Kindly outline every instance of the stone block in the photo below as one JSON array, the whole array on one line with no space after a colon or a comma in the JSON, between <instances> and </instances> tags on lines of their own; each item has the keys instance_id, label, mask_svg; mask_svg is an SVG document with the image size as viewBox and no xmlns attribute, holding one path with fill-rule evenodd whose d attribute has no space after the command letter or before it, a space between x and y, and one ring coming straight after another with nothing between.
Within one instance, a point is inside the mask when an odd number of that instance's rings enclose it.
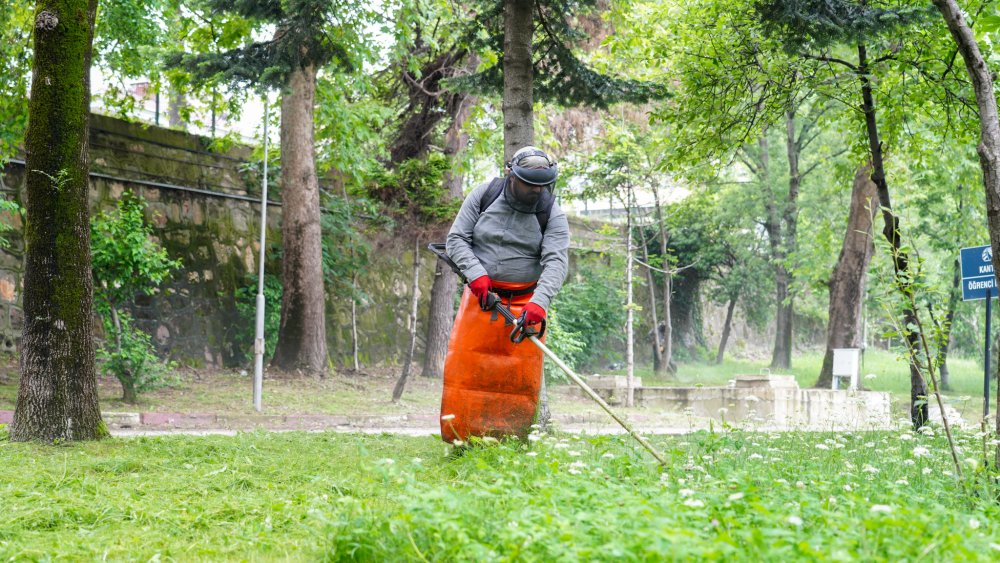
<instances>
[{"instance_id":1,"label":"stone block","mask_svg":"<svg viewBox=\"0 0 1000 563\"><path fill-rule=\"evenodd\" d=\"M11 307L9 312L10 318L10 328L16 331L21 331L24 326L24 315L23 311L18 307Z\"/></svg>"},{"instance_id":2,"label":"stone block","mask_svg":"<svg viewBox=\"0 0 1000 563\"><path fill-rule=\"evenodd\" d=\"M786 375L756 374L758 375L736 375L734 387L739 388L799 388L794 376Z\"/></svg>"},{"instance_id":3,"label":"stone block","mask_svg":"<svg viewBox=\"0 0 1000 563\"><path fill-rule=\"evenodd\" d=\"M17 293L16 289L17 283L15 277L8 273L0 273L0 301L11 303L17 302Z\"/></svg>"},{"instance_id":4,"label":"stone block","mask_svg":"<svg viewBox=\"0 0 1000 563\"><path fill-rule=\"evenodd\" d=\"M131 428L141 425L141 420L140 413L134 412L102 412L102 417L106 424L114 428Z\"/></svg>"},{"instance_id":5,"label":"stone block","mask_svg":"<svg viewBox=\"0 0 1000 563\"><path fill-rule=\"evenodd\" d=\"M586 382L592 389L616 389L627 390L628 386L628 380L627 376L621 375L600 375L594 374L586 378ZM642 379L639 377L634 377L634 386L638 388L642 386Z\"/></svg>"}]
</instances>

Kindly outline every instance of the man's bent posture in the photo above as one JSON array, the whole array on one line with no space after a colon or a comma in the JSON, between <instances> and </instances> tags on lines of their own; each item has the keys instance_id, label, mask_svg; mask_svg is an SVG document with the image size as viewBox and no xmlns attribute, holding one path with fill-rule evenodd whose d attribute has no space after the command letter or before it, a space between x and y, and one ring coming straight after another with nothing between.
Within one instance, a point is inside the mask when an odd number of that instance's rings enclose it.
<instances>
[{"instance_id":1,"label":"man's bent posture","mask_svg":"<svg viewBox=\"0 0 1000 563\"><path fill-rule=\"evenodd\" d=\"M536 412L542 373L543 352L531 344L514 344L509 337L512 328L494 311L484 311L488 293L493 292L528 326L542 324L551 301L564 282L568 266L569 229L565 214L554 201L552 186L558 175L557 165L541 150L528 146L517 151L506 167L504 176L478 186L466 198L447 238L447 253L470 281L464 293L451 335L444 371L441 430L444 441L467 440L469 436L526 436Z\"/></svg>"}]
</instances>

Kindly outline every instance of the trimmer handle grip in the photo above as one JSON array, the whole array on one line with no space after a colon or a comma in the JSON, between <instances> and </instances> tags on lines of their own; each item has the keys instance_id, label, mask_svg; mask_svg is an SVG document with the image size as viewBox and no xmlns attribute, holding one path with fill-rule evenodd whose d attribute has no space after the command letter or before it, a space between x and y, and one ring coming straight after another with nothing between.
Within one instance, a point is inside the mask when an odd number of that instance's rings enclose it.
<instances>
[{"instance_id":1,"label":"trimmer handle grip","mask_svg":"<svg viewBox=\"0 0 1000 563\"><path fill-rule=\"evenodd\" d=\"M520 343L526 338L533 336L540 338L543 336L546 330L546 321L544 318L540 324L540 328L536 328L535 325L528 325L524 324L524 315L518 318L518 319L510 335L510 340L515 343Z\"/></svg>"}]
</instances>

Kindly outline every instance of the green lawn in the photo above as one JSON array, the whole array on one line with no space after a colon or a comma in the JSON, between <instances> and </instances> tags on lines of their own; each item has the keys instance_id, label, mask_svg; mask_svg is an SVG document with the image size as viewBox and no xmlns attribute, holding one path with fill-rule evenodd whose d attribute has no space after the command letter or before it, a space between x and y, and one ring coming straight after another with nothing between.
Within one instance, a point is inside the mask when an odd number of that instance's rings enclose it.
<instances>
[{"instance_id":1,"label":"green lawn","mask_svg":"<svg viewBox=\"0 0 1000 563\"><path fill-rule=\"evenodd\" d=\"M622 437L544 437L526 448L516 443L473 448L459 457L446 458L447 447L434 438L292 433L252 433L235 436L144 438L55 446L9 443L0 430L0 560L227 560L494 561L829 560L900 561L996 560L1000 555L1000 515L995 488L972 480L969 495L958 488L940 436L880 433L811 434L701 433L676 438L652 437L672 463L662 472ZM975 437L960 437L967 456L978 458ZM975 475L970 459L965 472Z\"/></svg>"}]
</instances>

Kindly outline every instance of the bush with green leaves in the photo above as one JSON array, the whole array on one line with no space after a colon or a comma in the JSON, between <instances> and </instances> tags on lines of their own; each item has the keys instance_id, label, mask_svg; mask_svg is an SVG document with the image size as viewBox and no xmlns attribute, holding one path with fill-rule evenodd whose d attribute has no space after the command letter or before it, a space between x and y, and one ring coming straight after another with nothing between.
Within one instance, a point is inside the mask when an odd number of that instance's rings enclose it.
<instances>
[{"instance_id":1,"label":"bush with green leaves","mask_svg":"<svg viewBox=\"0 0 1000 563\"><path fill-rule=\"evenodd\" d=\"M130 193L126 193L113 211L99 213L91 222L92 265L95 282L95 304L104 324L106 340L101 347L99 356L103 361L103 371L114 375L123 386L123 402L136 403L137 394L170 383L166 377L172 367L171 363L163 363L157 358L149 335L134 326L132 317L123 309L139 294L152 295L173 270L181 266L180 260L171 260L162 246L153 239L151 227L145 222L144 213L147 203Z\"/></svg>"},{"instance_id":2,"label":"bush with green leaves","mask_svg":"<svg viewBox=\"0 0 1000 563\"><path fill-rule=\"evenodd\" d=\"M621 280L616 278L618 274L610 267L597 266L588 269L586 278L565 285L553 301L550 313L556 318L552 325L557 327L551 337L555 349L565 345L570 353L568 363L575 367L584 367L597 364L600 359L602 364L621 358L623 331L625 320L625 311L621 288Z\"/></svg>"}]
</instances>

